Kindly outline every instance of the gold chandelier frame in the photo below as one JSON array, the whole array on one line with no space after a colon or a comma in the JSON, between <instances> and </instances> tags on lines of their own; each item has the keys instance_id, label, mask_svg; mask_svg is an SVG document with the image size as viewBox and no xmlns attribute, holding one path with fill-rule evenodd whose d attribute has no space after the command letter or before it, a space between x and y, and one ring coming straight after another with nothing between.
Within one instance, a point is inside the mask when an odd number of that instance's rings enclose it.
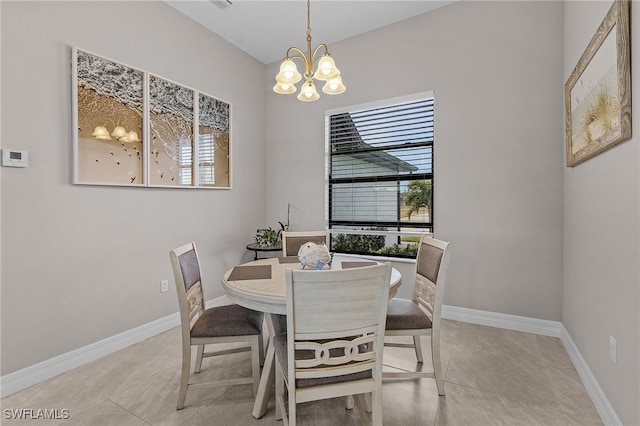
<instances>
[{"instance_id":1,"label":"gold chandelier frame","mask_svg":"<svg viewBox=\"0 0 640 426\"><path fill-rule=\"evenodd\" d=\"M307 0L307 20L306 43L307 53L297 47L293 46L288 48L284 59L280 66L280 70L276 77L276 83L273 89L278 94L291 94L297 91L295 84L301 80L303 76L298 71L294 61L297 59L302 61L305 67L304 76L304 82L297 98L304 102L315 101L320 97L312 80L325 81L322 91L327 94L332 95L343 93L346 89L342 81L341 74L337 68L326 44L322 43L312 50L312 42L310 20L310 0ZM324 49L324 54L319 55L320 49ZM292 51L297 54L291 55Z\"/></svg>"}]
</instances>

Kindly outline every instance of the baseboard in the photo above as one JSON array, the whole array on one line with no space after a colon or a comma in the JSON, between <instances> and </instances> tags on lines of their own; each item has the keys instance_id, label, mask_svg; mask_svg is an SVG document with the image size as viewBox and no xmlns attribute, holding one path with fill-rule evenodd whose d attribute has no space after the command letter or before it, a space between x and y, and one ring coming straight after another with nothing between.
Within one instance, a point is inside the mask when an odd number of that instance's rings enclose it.
<instances>
[{"instance_id":1,"label":"baseboard","mask_svg":"<svg viewBox=\"0 0 640 426\"><path fill-rule=\"evenodd\" d=\"M0 393L3 397L97 359L178 326L180 321L178 312L108 338L6 375L0 378ZM622 424L591 371L562 323L555 321L550 321L445 305L442 310L442 317L446 319L560 338L602 420L605 425L618 425ZM207 307L229 304L230 300L225 295L206 302Z\"/></svg>"},{"instance_id":2,"label":"baseboard","mask_svg":"<svg viewBox=\"0 0 640 426\"><path fill-rule=\"evenodd\" d=\"M561 337L563 328L560 322L518 316L464 308L453 306L444 305L442 311L442 317L448 319L505 329L555 337Z\"/></svg>"},{"instance_id":3,"label":"baseboard","mask_svg":"<svg viewBox=\"0 0 640 426\"><path fill-rule=\"evenodd\" d=\"M597 411L605 425L623 425L598 383L568 332L561 322L551 321L491 312L443 305L442 318L482 325L560 338L563 345L569 356Z\"/></svg>"},{"instance_id":4,"label":"baseboard","mask_svg":"<svg viewBox=\"0 0 640 426\"><path fill-rule=\"evenodd\" d=\"M617 415L604 393L599 384L586 363L565 327L562 325L563 333L561 340L563 345L574 365L604 424L605 425L618 425L622 426L622 422Z\"/></svg>"},{"instance_id":5,"label":"baseboard","mask_svg":"<svg viewBox=\"0 0 640 426\"><path fill-rule=\"evenodd\" d=\"M55 376L142 341L178 326L181 322L178 312L165 317L91 344L0 377L0 397L4 397ZM231 300L224 296L206 302L207 307L229 304Z\"/></svg>"}]
</instances>

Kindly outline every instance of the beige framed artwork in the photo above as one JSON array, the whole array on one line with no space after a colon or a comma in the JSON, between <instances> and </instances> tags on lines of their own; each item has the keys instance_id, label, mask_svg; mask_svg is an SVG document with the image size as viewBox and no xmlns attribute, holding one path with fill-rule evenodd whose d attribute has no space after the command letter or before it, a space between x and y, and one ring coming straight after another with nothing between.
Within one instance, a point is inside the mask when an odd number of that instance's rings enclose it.
<instances>
[{"instance_id":1,"label":"beige framed artwork","mask_svg":"<svg viewBox=\"0 0 640 426\"><path fill-rule=\"evenodd\" d=\"M630 27L629 23L630 7L630 0L615 0L578 62L565 85L566 166L572 167L614 146L631 138L632 132L631 118Z\"/></svg>"},{"instance_id":2,"label":"beige framed artwork","mask_svg":"<svg viewBox=\"0 0 640 426\"><path fill-rule=\"evenodd\" d=\"M145 152L143 142L145 135L143 121L145 75L143 71L106 58L74 48L73 54L74 82L72 86L74 106L74 183L80 183L98 185L113 185L140 186L144 184L144 160Z\"/></svg>"},{"instance_id":3,"label":"beige framed artwork","mask_svg":"<svg viewBox=\"0 0 640 426\"><path fill-rule=\"evenodd\" d=\"M149 184L153 186L174 186L191 187L195 186L195 182L193 170L194 144L194 90L152 74L149 74L149 122L150 126L149 173Z\"/></svg>"},{"instance_id":4,"label":"beige framed artwork","mask_svg":"<svg viewBox=\"0 0 640 426\"><path fill-rule=\"evenodd\" d=\"M231 189L231 144L230 140L231 112L230 103L149 72L73 47L72 54L72 125L75 130L73 134L73 184L93 185L184 188L208 188Z\"/></svg>"}]
</instances>

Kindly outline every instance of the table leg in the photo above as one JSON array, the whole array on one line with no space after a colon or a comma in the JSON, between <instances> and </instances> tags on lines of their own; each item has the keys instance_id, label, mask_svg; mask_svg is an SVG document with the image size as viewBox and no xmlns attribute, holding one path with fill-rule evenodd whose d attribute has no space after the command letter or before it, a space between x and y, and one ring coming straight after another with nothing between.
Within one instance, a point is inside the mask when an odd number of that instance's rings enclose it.
<instances>
[{"instance_id":1,"label":"table leg","mask_svg":"<svg viewBox=\"0 0 640 426\"><path fill-rule=\"evenodd\" d=\"M281 330L279 319L280 316L276 314L266 314L265 316L269 333L268 345L257 393L252 414L256 418L262 417L266 412L267 407L271 394L272 388L275 382L275 354L272 339L274 335L280 334Z\"/></svg>"},{"instance_id":2,"label":"table leg","mask_svg":"<svg viewBox=\"0 0 640 426\"><path fill-rule=\"evenodd\" d=\"M264 366L261 375L259 385L253 410L253 415L256 419L262 417L266 412L268 401L270 397L271 388L275 381L275 355L270 336L264 363Z\"/></svg>"}]
</instances>

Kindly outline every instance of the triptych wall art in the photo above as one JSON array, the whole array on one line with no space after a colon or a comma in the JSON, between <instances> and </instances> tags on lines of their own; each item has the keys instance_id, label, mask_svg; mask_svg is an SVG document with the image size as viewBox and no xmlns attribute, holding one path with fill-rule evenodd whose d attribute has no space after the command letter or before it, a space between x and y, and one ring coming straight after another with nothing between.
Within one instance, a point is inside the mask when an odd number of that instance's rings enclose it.
<instances>
[{"instance_id":1,"label":"triptych wall art","mask_svg":"<svg viewBox=\"0 0 640 426\"><path fill-rule=\"evenodd\" d=\"M79 184L154 187L207 188L231 188L230 104L157 75L73 47L72 58L73 75L74 167L73 182Z\"/></svg>"}]
</instances>

